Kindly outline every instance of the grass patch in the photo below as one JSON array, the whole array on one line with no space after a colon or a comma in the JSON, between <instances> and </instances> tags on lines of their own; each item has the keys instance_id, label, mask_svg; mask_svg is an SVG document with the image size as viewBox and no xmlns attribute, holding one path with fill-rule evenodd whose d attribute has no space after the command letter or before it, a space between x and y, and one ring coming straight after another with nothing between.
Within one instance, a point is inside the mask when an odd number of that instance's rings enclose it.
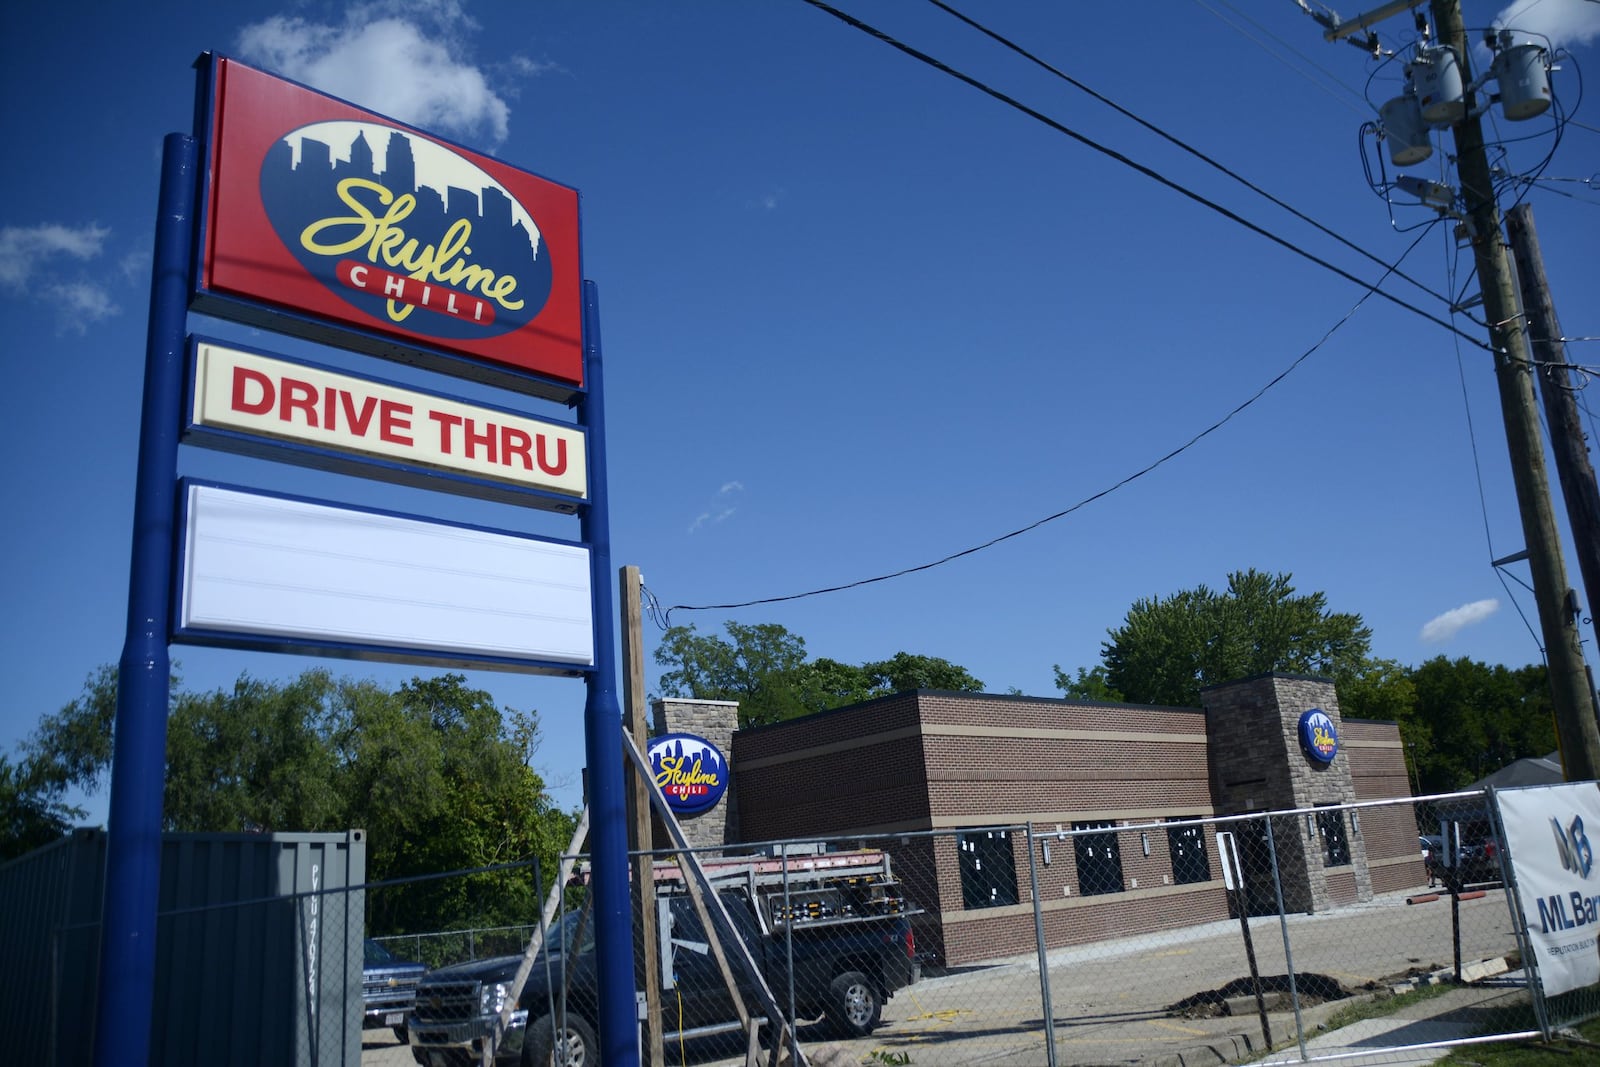
<instances>
[{"instance_id":1,"label":"grass patch","mask_svg":"<svg viewBox=\"0 0 1600 1067\"><path fill-rule=\"evenodd\" d=\"M1470 1046L1454 1050L1439 1063L1451 1067L1559 1067L1573 1067L1577 1064L1600 1062L1600 1019L1592 1019L1573 1028L1578 1035L1576 1040L1560 1038L1553 1042L1519 1041Z\"/></svg>"},{"instance_id":2,"label":"grass patch","mask_svg":"<svg viewBox=\"0 0 1600 1067\"><path fill-rule=\"evenodd\" d=\"M1442 1067L1575 1067L1579 1064L1600 1062L1600 1017L1569 1028L1570 1037L1560 1037L1548 1043L1537 1040L1506 1041L1456 1048L1438 1062ZM1383 993L1342 1005L1328 1016L1322 1027L1333 1031L1367 1019L1383 1017L1410 1006L1446 995L1459 987L1449 983L1423 986L1398 995ZM1485 1008L1481 1004L1475 1022L1481 1025L1485 1034L1525 1031L1538 1028L1532 1007L1524 998L1516 1002ZM1577 1013L1558 1010L1555 1015L1570 1017Z\"/></svg>"},{"instance_id":3,"label":"grass patch","mask_svg":"<svg viewBox=\"0 0 1600 1067\"><path fill-rule=\"evenodd\" d=\"M1458 988L1449 984L1432 984L1397 994L1381 992L1370 998L1362 999L1342 1006L1330 1014L1323 1025L1327 1030L1336 1030L1367 1019L1385 1017L1410 1005L1434 999Z\"/></svg>"}]
</instances>

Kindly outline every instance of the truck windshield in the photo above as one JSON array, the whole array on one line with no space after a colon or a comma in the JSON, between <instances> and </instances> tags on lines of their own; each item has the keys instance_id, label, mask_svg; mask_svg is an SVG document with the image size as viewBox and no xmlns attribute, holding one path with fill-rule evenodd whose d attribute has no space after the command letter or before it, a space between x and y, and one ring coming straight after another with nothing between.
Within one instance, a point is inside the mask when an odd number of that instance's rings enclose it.
<instances>
[{"instance_id":1,"label":"truck windshield","mask_svg":"<svg viewBox=\"0 0 1600 1067\"><path fill-rule=\"evenodd\" d=\"M550 936L551 942L559 944L563 953L573 950L573 940L579 936L579 928L582 927L581 939L576 949L579 953L592 951L594 940L592 915L586 915L582 910L569 912L560 918L552 927Z\"/></svg>"}]
</instances>

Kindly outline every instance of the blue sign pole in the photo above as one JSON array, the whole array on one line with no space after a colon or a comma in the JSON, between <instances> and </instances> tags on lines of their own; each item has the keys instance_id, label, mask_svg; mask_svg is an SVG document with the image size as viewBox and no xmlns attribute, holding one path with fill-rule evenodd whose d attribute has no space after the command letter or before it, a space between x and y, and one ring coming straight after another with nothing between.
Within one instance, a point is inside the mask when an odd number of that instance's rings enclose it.
<instances>
[{"instance_id":1,"label":"blue sign pole","mask_svg":"<svg viewBox=\"0 0 1600 1067\"><path fill-rule=\"evenodd\" d=\"M583 329L587 395L577 404L579 421L588 427L592 501L583 513L581 539L590 545L595 659L594 669L587 677L585 716L592 872L591 890L595 927L599 986L598 1023L601 1061L609 1067L635 1067L640 1063L628 867L621 710L616 687L617 668L610 546L602 370L597 287L591 280L583 283Z\"/></svg>"},{"instance_id":2,"label":"blue sign pole","mask_svg":"<svg viewBox=\"0 0 1600 1067\"><path fill-rule=\"evenodd\" d=\"M197 173L198 142L184 134L171 134L165 139L147 331L147 352L138 460L126 636L119 669L94 1048L95 1067L142 1067L148 1062L153 1004L161 833L170 667L168 636L178 448Z\"/></svg>"}]
</instances>

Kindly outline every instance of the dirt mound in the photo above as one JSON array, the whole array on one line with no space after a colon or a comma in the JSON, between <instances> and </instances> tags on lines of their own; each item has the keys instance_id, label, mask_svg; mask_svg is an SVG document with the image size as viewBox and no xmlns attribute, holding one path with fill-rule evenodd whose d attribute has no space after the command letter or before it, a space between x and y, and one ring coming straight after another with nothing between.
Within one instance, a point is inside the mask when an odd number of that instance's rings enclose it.
<instances>
[{"instance_id":1,"label":"dirt mound","mask_svg":"<svg viewBox=\"0 0 1600 1067\"><path fill-rule=\"evenodd\" d=\"M1247 976L1233 980L1218 988L1200 992L1165 1007L1165 1011L1172 1016L1195 1019L1229 1015L1228 1001L1254 995L1255 985ZM1344 999L1371 988L1370 984L1357 990L1349 989L1332 977L1312 972L1297 972L1294 977L1294 989L1303 1007ZM1262 975L1259 981L1263 996L1269 998L1269 1010L1273 1008L1273 1001L1287 1000L1290 992L1290 981L1288 975Z\"/></svg>"}]
</instances>

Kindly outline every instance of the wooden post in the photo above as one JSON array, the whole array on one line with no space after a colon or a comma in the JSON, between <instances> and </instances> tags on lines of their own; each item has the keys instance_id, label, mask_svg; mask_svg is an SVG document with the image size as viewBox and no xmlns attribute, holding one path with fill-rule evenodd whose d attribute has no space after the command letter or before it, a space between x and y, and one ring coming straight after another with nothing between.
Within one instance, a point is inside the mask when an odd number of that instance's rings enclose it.
<instances>
[{"instance_id":1,"label":"wooden post","mask_svg":"<svg viewBox=\"0 0 1600 1067\"><path fill-rule=\"evenodd\" d=\"M1506 228L1515 261L1532 345L1539 361L1535 375L1548 426L1550 444L1573 537L1573 550L1587 597L1590 622L1600 633L1600 490L1590 458L1566 362L1564 343L1544 267L1531 205L1519 204L1507 213Z\"/></svg>"},{"instance_id":2,"label":"wooden post","mask_svg":"<svg viewBox=\"0 0 1600 1067\"><path fill-rule=\"evenodd\" d=\"M635 926L640 938L638 945L646 999L645 1040L642 1048L648 1067L664 1067L664 1055L658 933L654 894L653 863L648 853L653 848L651 806L639 775L625 773L628 806L631 816L628 848L634 851L632 874L636 903ZM642 634L641 572L637 567L629 565L620 570L623 663L626 674L623 696L628 732L641 750L648 749L649 731L645 711L646 700Z\"/></svg>"},{"instance_id":3,"label":"wooden post","mask_svg":"<svg viewBox=\"0 0 1600 1067\"><path fill-rule=\"evenodd\" d=\"M731 937L737 963L745 973L769 1020L773 1021L778 1042L773 1047L773 1063L777 1061L792 1024L784 1015L761 970L710 882L697 856L691 852L680 825L650 773L650 766L642 749L633 743L631 735L624 730L623 737L626 756L632 760L640 778L646 781L650 803L659 815L678 853L691 894L695 897L711 946L719 945L715 934L718 929L726 930ZM748 1031L749 1017L742 1007L736 982L719 949L718 956L730 992L741 1009L741 1019ZM797 1058L794 1067L808 1067L807 1058L797 1042L792 1042ZM707 921L710 911L720 919L720 926Z\"/></svg>"},{"instance_id":4,"label":"wooden post","mask_svg":"<svg viewBox=\"0 0 1600 1067\"><path fill-rule=\"evenodd\" d=\"M543 946L545 934L554 918L561 896L570 877L578 851L584 844L589 828L589 808L585 806L569 846L560 863L556 878L547 895L539 926L534 930L527 948L514 976L503 1008L481 1049L481 1064L485 1067L492 1065L495 1054L521 998L522 992L535 960Z\"/></svg>"}]
</instances>

